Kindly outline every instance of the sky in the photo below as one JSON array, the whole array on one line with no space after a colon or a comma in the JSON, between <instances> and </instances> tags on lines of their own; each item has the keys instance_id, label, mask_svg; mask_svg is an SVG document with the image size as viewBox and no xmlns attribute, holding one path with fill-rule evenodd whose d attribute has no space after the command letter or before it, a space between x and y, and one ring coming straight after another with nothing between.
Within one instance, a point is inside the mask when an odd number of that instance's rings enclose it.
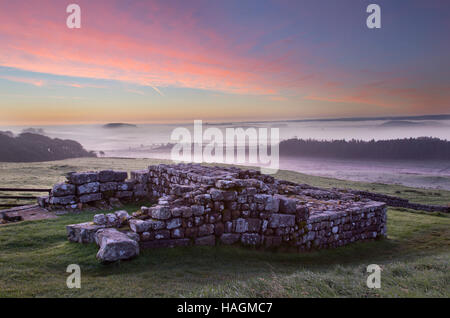
<instances>
[{"instance_id":1,"label":"sky","mask_svg":"<svg viewBox=\"0 0 450 318\"><path fill-rule=\"evenodd\" d=\"M210 122L318 118L439 114L450 114L450 39L450 2L446 0L415 1L359 0L292 0L187 1L111 0L50 0L18 1L0 0L0 125L48 125L117 122L147 123L184 122L199 119ZM68 29L66 8L71 2L81 6L81 29ZM368 29L366 8L371 2L381 6L381 29Z\"/></svg>"}]
</instances>

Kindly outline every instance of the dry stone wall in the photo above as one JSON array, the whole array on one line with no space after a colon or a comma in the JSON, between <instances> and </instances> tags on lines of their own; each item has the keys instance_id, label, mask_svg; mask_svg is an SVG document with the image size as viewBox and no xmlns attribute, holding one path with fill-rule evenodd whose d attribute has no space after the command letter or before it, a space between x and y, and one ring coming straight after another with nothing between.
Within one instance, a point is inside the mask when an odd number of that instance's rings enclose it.
<instances>
[{"instance_id":1,"label":"dry stone wall","mask_svg":"<svg viewBox=\"0 0 450 318\"><path fill-rule=\"evenodd\" d=\"M105 170L97 172L75 172L67 174L67 181L54 185L50 197L40 197L38 201L40 206L52 210L70 210L74 211L81 210L88 208L99 208L104 209L119 206L123 203L134 201L149 200L149 192L147 186L147 180L141 178L148 173L145 171L135 171L131 172L131 179L128 179L128 172L124 171Z\"/></svg>"},{"instance_id":2,"label":"dry stone wall","mask_svg":"<svg viewBox=\"0 0 450 318\"><path fill-rule=\"evenodd\" d=\"M107 228L114 228L128 232L127 236L137 240L141 248L169 247L194 245L239 244L247 246L277 247L282 246L294 248L300 251L316 248L338 247L357 241L386 237L386 203L368 200L349 192L331 191L274 179L273 176L263 175L253 170L241 170L236 168L210 167L190 164L150 166L147 170L131 172L131 180L124 180L125 174L113 181L100 181L100 173L71 175L67 184L55 186L59 194L76 193L70 194L75 202L85 203L81 200L86 194L105 201L105 184L109 182L117 183L117 188L109 194L111 198L122 199L123 192L127 192L126 199L139 199L146 198L154 203L144 207L131 215L124 211L95 215L93 222L67 226L69 240L79 242L94 242L97 231ZM64 189L71 186L69 193Z\"/></svg>"}]
</instances>

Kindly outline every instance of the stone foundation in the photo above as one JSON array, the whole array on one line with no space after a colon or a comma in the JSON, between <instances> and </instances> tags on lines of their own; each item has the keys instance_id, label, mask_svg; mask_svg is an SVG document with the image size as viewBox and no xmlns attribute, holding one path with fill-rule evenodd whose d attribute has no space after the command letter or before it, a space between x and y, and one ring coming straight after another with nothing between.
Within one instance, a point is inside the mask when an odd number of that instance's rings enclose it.
<instances>
[{"instance_id":1,"label":"stone foundation","mask_svg":"<svg viewBox=\"0 0 450 318\"><path fill-rule=\"evenodd\" d=\"M107 228L130 229L142 248L169 247L194 245L239 244L247 246L277 247L282 246L294 248L300 251L316 248L338 247L357 241L386 237L386 203L368 200L352 193L337 190L331 191L279 180L252 170L242 170L232 167L228 168L181 164L150 166L147 170L131 172L131 180L124 180L125 174L113 181L101 181L99 173L78 174L75 180L73 174L68 183L55 186L61 194L75 196L74 200L80 202L82 197L94 194L105 199L103 190L106 182L116 183L117 189L111 193L112 197L119 198L127 191L129 200L145 198L156 203L129 215L124 210L105 215L101 214L96 215L92 223L67 226L69 240L79 242L93 242L97 230ZM55 203L55 199L51 197L49 203ZM112 171L108 180L113 179Z\"/></svg>"}]
</instances>

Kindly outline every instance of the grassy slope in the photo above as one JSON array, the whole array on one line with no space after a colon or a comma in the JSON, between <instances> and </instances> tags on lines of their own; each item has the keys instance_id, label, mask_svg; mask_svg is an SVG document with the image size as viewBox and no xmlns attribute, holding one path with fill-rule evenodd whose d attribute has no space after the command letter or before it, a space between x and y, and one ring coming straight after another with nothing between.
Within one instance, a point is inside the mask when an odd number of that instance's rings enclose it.
<instances>
[{"instance_id":1,"label":"grassy slope","mask_svg":"<svg viewBox=\"0 0 450 318\"><path fill-rule=\"evenodd\" d=\"M234 247L200 247L169 249L145 250L140 257L132 261L107 266L99 265L95 258L97 246L70 243L66 240L65 225L91 220L93 213L62 216L56 219L12 224L0 227L0 297L49 296L62 297L85 296L93 297L146 296L185 296L296 297L329 296L383 297L450 296L450 218L446 217L404 212L390 209L388 220L388 240L353 244L343 248L300 254L274 253ZM56 182L64 172L75 170L99 169L103 168L138 169L157 162L154 160L82 159L48 163L0 165L0 186L49 186ZM373 185L313 177L282 170L277 177L319 186L349 186L356 188L377 190L383 193L394 193L401 190L400 195L421 202L445 204L449 201L449 191L419 190L399 186ZM82 289L72 291L66 287L66 266L74 263L80 265L82 270ZM366 266L374 263L382 266L382 289L370 291L365 284L367 277ZM129 207L130 212L137 207ZM435 192L441 195L430 196Z\"/></svg>"}]
</instances>

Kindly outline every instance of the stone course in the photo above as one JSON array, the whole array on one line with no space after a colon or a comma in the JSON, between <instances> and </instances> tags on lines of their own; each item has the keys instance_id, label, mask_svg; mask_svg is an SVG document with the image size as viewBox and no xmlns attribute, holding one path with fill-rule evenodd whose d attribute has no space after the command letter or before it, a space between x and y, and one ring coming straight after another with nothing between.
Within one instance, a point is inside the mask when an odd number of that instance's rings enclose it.
<instances>
[{"instance_id":1,"label":"stone course","mask_svg":"<svg viewBox=\"0 0 450 318\"><path fill-rule=\"evenodd\" d=\"M386 203L373 201L347 191L327 190L275 179L271 176L261 174L254 170L242 170L232 167L208 167L192 164L150 166L147 170L132 171L130 180L126 180L126 173L109 171L70 174L68 184L56 185L50 199L62 198L54 195L72 193L75 185L77 193L85 193L79 188L99 191L79 196L68 194L74 198L74 204L82 202L81 198L87 195L98 194L104 201L102 186L111 188L107 183L117 183L117 191L109 190L114 198L123 198L121 193L129 191L133 200L145 198L151 204L130 215L125 211L95 215L93 222L67 226L69 240L82 243L93 242L98 231L110 228L121 230L125 228L131 230L132 237L129 233L121 237L137 241L142 248L170 247L196 245L237 244L248 246L271 248L282 246L302 251L313 249L338 247L357 241L376 239L386 237ZM137 185L143 195L135 198Z\"/></svg>"}]
</instances>

